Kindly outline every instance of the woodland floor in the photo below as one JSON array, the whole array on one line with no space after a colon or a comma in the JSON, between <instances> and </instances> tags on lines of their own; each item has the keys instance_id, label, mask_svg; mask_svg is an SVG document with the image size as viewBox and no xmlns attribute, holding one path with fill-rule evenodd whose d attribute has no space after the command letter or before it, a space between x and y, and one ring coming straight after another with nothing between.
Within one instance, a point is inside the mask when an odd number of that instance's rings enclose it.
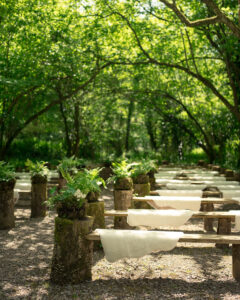
<instances>
[{"instance_id":1,"label":"woodland floor","mask_svg":"<svg viewBox=\"0 0 240 300\"><path fill-rule=\"evenodd\" d=\"M105 299L109 300L122 299L209 299L213 300L222 299L240 299L240 283L233 280L232 275L231 249L223 250L217 249L211 244L195 244L183 243L170 252L160 252L145 256L140 259L126 259L113 263L108 263L101 250L94 253L94 264L92 270L94 280L77 285L60 286L52 285L49 280L53 245L54 213L49 213L45 219L30 219L30 209L16 209L16 227L8 231L0 231L0 300L11 299L54 299L58 300L67 299ZM179 229L188 232L202 232L203 222L195 219L190 221ZM111 190L106 190L103 196L105 203L106 209L112 208L113 199ZM112 218L107 218L107 224L111 228Z\"/></svg>"}]
</instances>

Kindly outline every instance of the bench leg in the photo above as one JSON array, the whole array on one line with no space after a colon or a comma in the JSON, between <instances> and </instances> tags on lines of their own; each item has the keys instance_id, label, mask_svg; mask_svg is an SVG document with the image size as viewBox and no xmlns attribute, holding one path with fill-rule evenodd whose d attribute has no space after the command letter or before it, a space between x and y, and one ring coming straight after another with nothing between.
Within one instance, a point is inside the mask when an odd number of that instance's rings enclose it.
<instances>
[{"instance_id":1,"label":"bench leg","mask_svg":"<svg viewBox=\"0 0 240 300\"><path fill-rule=\"evenodd\" d=\"M234 244L232 246L232 273L235 280L240 281L240 245Z\"/></svg>"},{"instance_id":2,"label":"bench leg","mask_svg":"<svg viewBox=\"0 0 240 300\"><path fill-rule=\"evenodd\" d=\"M211 219L205 218L204 221L204 230L207 232L212 232L214 231L213 226L213 220ZM212 204L202 204L201 210L204 211L208 212L209 211L214 211L214 205Z\"/></svg>"},{"instance_id":3,"label":"bench leg","mask_svg":"<svg viewBox=\"0 0 240 300\"><path fill-rule=\"evenodd\" d=\"M231 219L229 218L220 218L219 217L218 222L217 234L222 234L227 235L231 233ZM225 248L229 248L229 244L216 244L216 247L219 248L223 249Z\"/></svg>"}]
</instances>

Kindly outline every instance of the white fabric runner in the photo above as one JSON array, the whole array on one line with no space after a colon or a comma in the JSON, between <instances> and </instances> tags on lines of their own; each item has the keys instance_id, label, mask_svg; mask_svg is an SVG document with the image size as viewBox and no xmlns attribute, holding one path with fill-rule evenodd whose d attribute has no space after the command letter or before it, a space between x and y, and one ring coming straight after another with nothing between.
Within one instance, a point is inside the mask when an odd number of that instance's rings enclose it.
<instances>
[{"instance_id":1,"label":"white fabric runner","mask_svg":"<svg viewBox=\"0 0 240 300\"><path fill-rule=\"evenodd\" d=\"M223 198L230 199L237 198L235 197L240 197L240 189L236 190L221 190L221 191L223 194Z\"/></svg>"},{"instance_id":2,"label":"white fabric runner","mask_svg":"<svg viewBox=\"0 0 240 300\"><path fill-rule=\"evenodd\" d=\"M127 221L130 226L147 226L156 227L163 226L178 227L186 223L192 216L194 212L189 210L163 210L141 209L128 209L128 214Z\"/></svg>"},{"instance_id":3,"label":"white fabric runner","mask_svg":"<svg viewBox=\"0 0 240 300\"><path fill-rule=\"evenodd\" d=\"M155 192L159 193L160 196L169 196L192 197L202 197L203 192L200 190L155 190Z\"/></svg>"},{"instance_id":4,"label":"white fabric runner","mask_svg":"<svg viewBox=\"0 0 240 300\"><path fill-rule=\"evenodd\" d=\"M201 203L202 198L198 197L170 197L154 196L154 199L147 201L148 204L157 209L164 208L170 208L184 210L186 209L194 211L199 211Z\"/></svg>"},{"instance_id":5,"label":"white fabric runner","mask_svg":"<svg viewBox=\"0 0 240 300\"><path fill-rule=\"evenodd\" d=\"M236 228L239 232L240 230L240 210L230 210L229 212L234 214L235 216L235 230Z\"/></svg>"},{"instance_id":6,"label":"white fabric runner","mask_svg":"<svg viewBox=\"0 0 240 300\"><path fill-rule=\"evenodd\" d=\"M190 184L168 184L166 185L168 189L175 190L202 190L207 187L207 185L201 184L194 184L188 183Z\"/></svg>"},{"instance_id":7,"label":"white fabric runner","mask_svg":"<svg viewBox=\"0 0 240 300\"><path fill-rule=\"evenodd\" d=\"M113 262L122 258L138 258L143 256L152 252L161 251L169 251L173 249L176 245L179 239L179 238L183 236L183 232L171 232L157 231L135 230L125 230L103 229L97 229L96 231L100 234L101 240L106 258L109 262Z\"/></svg>"}]
</instances>

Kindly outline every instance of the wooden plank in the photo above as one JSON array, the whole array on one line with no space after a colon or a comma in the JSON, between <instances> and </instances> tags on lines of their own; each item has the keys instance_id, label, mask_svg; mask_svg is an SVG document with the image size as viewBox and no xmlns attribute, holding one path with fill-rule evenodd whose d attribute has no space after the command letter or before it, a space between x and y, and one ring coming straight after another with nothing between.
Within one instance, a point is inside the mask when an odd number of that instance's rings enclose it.
<instances>
[{"instance_id":1,"label":"wooden plank","mask_svg":"<svg viewBox=\"0 0 240 300\"><path fill-rule=\"evenodd\" d=\"M223 218L230 218L234 221L235 220L235 216L233 213L227 212L215 212L217 211L206 212L202 211L204 212L194 212L192 216L192 218L218 218L216 219ZM125 211L115 210L108 210L110 211L105 211L104 214L105 216L109 216L113 217L116 216L123 217L127 217L128 215L128 211L124 210Z\"/></svg>"},{"instance_id":2,"label":"wooden plank","mask_svg":"<svg viewBox=\"0 0 240 300\"><path fill-rule=\"evenodd\" d=\"M201 203L204 204L234 204L232 203L238 204L239 202L239 201L231 199L219 198L201 198ZM136 201L151 201L164 199L165 197L169 197L167 196L146 196L144 197L133 197L133 200ZM191 197L187 197L185 198L191 200ZM177 202L178 198L176 195L176 200ZM175 196L171 196L172 199ZM161 197L161 198L157 198L157 197Z\"/></svg>"},{"instance_id":3,"label":"wooden plank","mask_svg":"<svg viewBox=\"0 0 240 300\"><path fill-rule=\"evenodd\" d=\"M240 236L238 235L227 235L207 234L184 234L179 240L179 242L183 242L200 243L207 243L232 244L240 244ZM95 231L86 236L86 239L88 240L97 241L95 240L100 240L100 234Z\"/></svg>"}]
</instances>

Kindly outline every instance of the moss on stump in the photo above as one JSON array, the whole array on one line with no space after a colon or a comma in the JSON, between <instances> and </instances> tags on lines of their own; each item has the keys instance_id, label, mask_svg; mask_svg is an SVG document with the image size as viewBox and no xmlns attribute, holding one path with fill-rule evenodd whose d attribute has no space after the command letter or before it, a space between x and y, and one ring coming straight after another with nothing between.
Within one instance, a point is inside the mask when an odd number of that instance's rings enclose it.
<instances>
[{"instance_id":1,"label":"moss on stump","mask_svg":"<svg viewBox=\"0 0 240 300\"><path fill-rule=\"evenodd\" d=\"M0 183L0 228L1 230L8 229L15 227L14 206L14 191L15 179L7 181L1 182Z\"/></svg>"},{"instance_id":2,"label":"moss on stump","mask_svg":"<svg viewBox=\"0 0 240 300\"><path fill-rule=\"evenodd\" d=\"M150 194L150 183L145 183L147 184L134 184L134 194L137 194L137 196L143 197ZM137 209L151 209L152 207L146 202L134 201L133 206Z\"/></svg>"},{"instance_id":3,"label":"moss on stump","mask_svg":"<svg viewBox=\"0 0 240 300\"><path fill-rule=\"evenodd\" d=\"M94 202L89 202L87 208L87 215L90 216L94 217L93 226L93 230L95 230L97 228L105 228L104 208L104 201L96 201Z\"/></svg>"},{"instance_id":4,"label":"moss on stump","mask_svg":"<svg viewBox=\"0 0 240 300\"><path fill-rule=\"evenodd\" d=\"M85 280L91 280L91 272L93 253L93 242L85 239L86 235L91 232L93 223L93 217L88 217L82 220L72 220L56 217L55 220L54 246L50 278L51 282L61 285L68 284L77 284Z\"/></svg>"}]
</instances>

